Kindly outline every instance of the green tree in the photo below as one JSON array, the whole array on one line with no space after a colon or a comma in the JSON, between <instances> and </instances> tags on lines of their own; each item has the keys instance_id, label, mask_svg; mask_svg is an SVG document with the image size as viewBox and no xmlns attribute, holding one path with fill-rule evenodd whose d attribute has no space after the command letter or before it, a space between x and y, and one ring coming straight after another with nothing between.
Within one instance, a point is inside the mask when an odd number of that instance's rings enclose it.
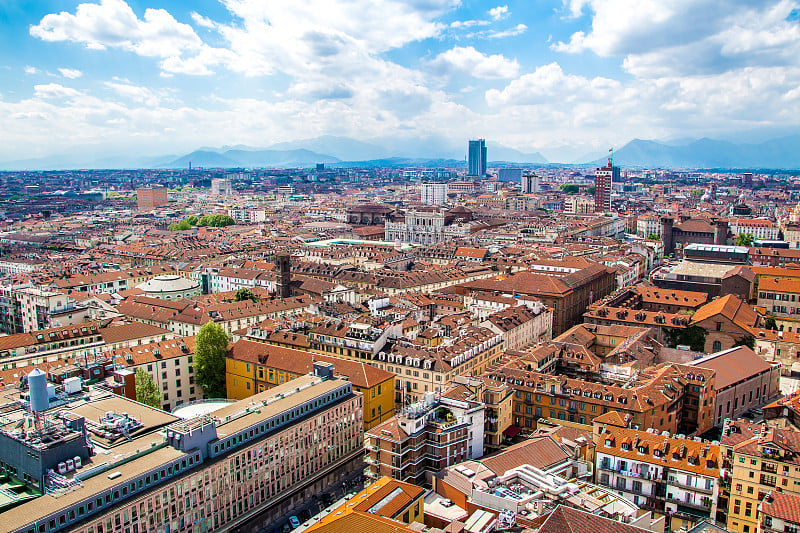
<instances>
[{"instance_id":1,"label":"green tree","mask_svg":"<svg viewBox=\"0 0 800 533\"><path fill-rule=\"evenodd\" d=\"M560 190L567 194L575 194L579 192L579 185L575 184L563 184L560 186Z\"/></svg>"},{"instance_id":2,"label":"green tree","mask_svg":"<svg viewBox=\"0 0 800 533\"><path fill-rule=\"evenodd\" d=\"M197 225L199 220L197 216L193 215L191 215L185 219L191 226L195 226Z\"/></svg>"},{"instance_id":3,"label":"green tree","mask_svg":"<svg viewBox=\"0 0 800 533\"><path fill-rule=\"evenodd\" d=\"M161 408L161 394L156 383L149 373L142 367L137 367L135 374L135 381L136 401L155 408Z\"/></svg>"},{"instance_id":4,"label":"green tree","mask_svg":"<svg viewBox=\"0 0 800 533\"><path fill-rule=\"evenodd\" d=\"M184 231L189 230L193 227L185 220L180 220L182 221L172 223L168 226L168 230L173 231Z\"/></svg>"},{"instance_id":5,"label":"green tree","mask_svg":"<svg viewBox=\"0 0 800 533\"><path fill-rule=\"evenodd\" d=\"M774 316L767 316L764 321L764 327L769 330L776 331L778 328L776 320Z\"/></svg>"},{"instance_id":6,"label":"green tree","mask_svg":"<svg viewBox=\"0 0 800 533\"><path fill-rule=\"evenodd\" d=\"M197 379L207 398L226 398L225 368L225 360L229 339L228 335L218 323L211 321L201 327L196 337L196 342L194 362Z\"/></svg>"},{"instance_id":7,"label":"green tree","mask_svg":"<svg viewBox=\"0 0 800 533\"><path fill-rule=\"evenodd\" d=\"M754 350L755 348L755 338L751 335L746 335L734 343L733 347L742 346L746 346Z\"/></svg>"},{"instance_id":8,"label":"green tree","mask_svg":"<svg viewBox=\"0 0 800 533\"><path fill-rule=\"evenodd\" d=\"M258 302L259 300L258 296L250 289L245 287L242 287L235 292L234 301L237 302L248 300L255 302Z\"/></svg>"},{"instance_id":9,"label":"green tree","mask_svg":"<svg viewBox=\"0 0 800 533\"><path fill-rule=\"evenodd\" d=\"M657 234L650 234L649 236L648 234L647 240L654 241L660 241L661 239L659 235Z\"/></svg>"},{"instance_id":10,"label":"green tree","mask_svg":"<svg viewBox=\"0 0 800 533\"><path fill-rule=\"evenodd\" d=\"M688 345L692 351L701 352L705 350L705 340L707 332L704 328L694 325L683 328L672 328L666 331L669 347L675 348L679 345Z\"/></svg>"},{"instance_id":11,"label":"green tree","mask_svg":"<svg viewBox=\"0 0 800 533\"><path fill-rule=\"evenodd\" d=\"M734 245L739 246L743 246L748 247L752 245L753 241L753 235L749 233L739 233L734 241Z\"/></svg>"}]
</instances>

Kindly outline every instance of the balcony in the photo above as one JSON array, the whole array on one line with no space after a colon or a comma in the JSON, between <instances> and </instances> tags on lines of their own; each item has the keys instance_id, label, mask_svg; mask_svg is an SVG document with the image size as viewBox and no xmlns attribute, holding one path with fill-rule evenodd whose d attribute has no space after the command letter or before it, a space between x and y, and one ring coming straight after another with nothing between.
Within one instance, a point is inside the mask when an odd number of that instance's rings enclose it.
<instances>
[{"instance_id":1,"label":"balcony","mask_svg":"<svg viewBox=\"0 0 800 533\"><path fill-rule=\"evenodd\" d=\"M381 463L375 459L369 456L365 456L364 458L364 462L371 465L378 465Z\"/></svg>"},{"instance_id":2,"label":"balcony","mask_svg":"<svg viewBox=\"0 0 800 533\"><path fill-rule=\"evenodd\" d=\"M380 448L376 446L372 445L365 445L364 448L369 451L373 451L376 452L380 451Z\"/></svg>"},{"instance_id":3,"label":"balcony","mask_svg":"<svg viewBox=\"0 0 800 533\"><path fill-rule=\"evenodd\" d=\"M690 502L667 496L666 499L669 502L677 504L680 512L680 507L684 506L693 509L704 511L707 513L710 512L711 506L712 504L710 500L706 502Z\"/></svg>"},{"instance_id":4,"label":"balcony","mask_svg":"<svg viewBox=\"0 0 800 533\"><path fill-rule=\"evenodd\" d=\"M670 479L669 484L676 487L696 492L700 492L706 494L713 494L713 486L710 488L688 485L684 483L678 482L680 481Z\"/></svg>"}]
</instances>

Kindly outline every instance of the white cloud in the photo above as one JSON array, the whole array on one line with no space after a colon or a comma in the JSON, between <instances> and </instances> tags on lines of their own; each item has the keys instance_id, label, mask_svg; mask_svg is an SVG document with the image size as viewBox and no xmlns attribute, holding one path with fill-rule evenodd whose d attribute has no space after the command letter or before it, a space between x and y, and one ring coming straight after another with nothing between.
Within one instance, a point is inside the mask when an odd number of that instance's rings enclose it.
<instances>
[{"instance_id":1,"label":"white cloud","mask_svg":"<svg viewBox=\"0 0 800 533\"><path fill-rule=\"evenodd\" d=\"M451 22L450 27L454 29L470 28L476 26L486 26L491 24L491 21L485 20L476 20L472 19L474 20L457 21Z\"/></svg>"},{"instance_id":2,"label":"white cloud","mask_svg":"<svg viewBox=\"0 0 800 533\"><path fill-rule=\"evenodd\" d=\"M79 96L84 94L77 90L54 83L34 85L34 93L36 97L46 99L70 98Z\"/></svg>"},{"instance_id":3,"label":"white cloud","mask_svg":"<svg viewBox=\"0 0 800 533\"><path fill-rule=\"evenodd\" d=\"M28 65L24 67L24 70L25 74L31 75L39 73L39 70L32 66Z\"/></svg>"},{"instance_id":4,"label":"white cloud","mask_svg":"<svg viewBox=\"0 0 800 533\"><path fill-rule=\"evenodd\" d=\"M82 76L83 72L79 70L75 69L65 68L59 68L58 70L63 77L70 79L76 79Z\"/></svg>"},{"instance_id":5,"label":"white cloud","mask_svg":"<svg viewBox=\"0 0 800 533\"><path fill-rule=\"evenodd\" d=\"M197 35L191 26L179 22L165 9L146 9L141 20L124 0L101 0L100 4L83 3L78 5L74 15L67 12L45 15L38 24L30 27L30 34L45 41L70 41L80 43L92 50L104 50L108 48L119 48L147 57L161 58L163 70L194 74L207 74L211 72L209 66L219 63L222 52L209 53L208 48ZM206 60L202 68L195 67L187 68L184 64L202 53Z\"/></svg>"},{"instance_id":6,"label":"white cloud","mask_svg":"<svg viewBox=\"0 0 800 533\"><path fill-rule=\"evenodd\" d=\"M652 0L578 0L569 5L581 12L585 8L593 13L591 31L577 31L565 42L554 43L550 48L563 53L580 53L589 51L603 57L622 56L625 69L638 77L655 77L673 75L713 74L751 66L772 65L795 65L800 54L800 24L791 15L800 5L796 0L674 0L667 2Z\"/></svg>"},{"instance_id":7,"label":"white cloud","mask_svg":"<svg viewBox=\"0 0 800 533\"><path fill-rule=\"evenodd\" d=\"M467 35L468 38L475 38L498 39L521 35L527 31L527 25L520 23L513 27L505 30L486 30L479 32L472 33Z\"/></svg>"},{"instance_id":8,"label":"white cloud","mask_svg":"<svg viewBox=\"0 0 800 533\"><path fill-rule=\"evenodd\" d=\"M488 13L493 20L498 21L508 17L511 14L507 5L499 6L490 9Z\"/></svg>"},{"instance_id":9,"label":"white cloud","mask_svg":"<svg viewBox=\"0 0 800 533\"><path fill-rule=\"evenodd\" d=\"M435 58L427 63L430 68L441 74L451 74L456 73L469 75L474 77L490 79L497 78L511 78L517 75L519 70L519 65L516 59L509 60L500 54L490 55L483 54L472 46L468 47L455 47L440 54Z\"/></svg>"}]
</instances>

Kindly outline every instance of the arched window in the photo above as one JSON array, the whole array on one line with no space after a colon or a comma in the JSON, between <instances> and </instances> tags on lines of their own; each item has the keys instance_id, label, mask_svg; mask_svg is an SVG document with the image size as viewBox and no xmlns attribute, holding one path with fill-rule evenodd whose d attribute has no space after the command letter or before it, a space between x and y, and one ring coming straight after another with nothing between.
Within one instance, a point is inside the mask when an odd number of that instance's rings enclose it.
<instances>
[{"instance_id":1,"label":"arched window","mask_svg":"<svg viewBox=\"0 0 800 533\"><path fill-rule=\"evenodd\" d=\"M716 352L721 351L721 342L718 340L717 340L713 342L712 351L712 352Z\"/></svg>"}]
</instances>

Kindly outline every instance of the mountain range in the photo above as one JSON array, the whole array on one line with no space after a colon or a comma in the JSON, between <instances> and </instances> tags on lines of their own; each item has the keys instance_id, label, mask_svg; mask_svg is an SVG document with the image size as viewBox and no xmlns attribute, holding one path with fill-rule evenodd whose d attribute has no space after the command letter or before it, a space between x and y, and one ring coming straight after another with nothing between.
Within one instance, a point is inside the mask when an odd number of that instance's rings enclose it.
<instances>
[{"instance_id":1,"label":"mountain range","mask_svg":"<svg viewBox=\"0 0 800 533\"><path fill-rule=\"evenodd\" d=\"M679 142L667 143L637 139L630 142L613 154L614 164L621 167L630 167L704 169L795 169L800 168L800 135L792 135L758 143L736 143L711 139L685 140ZM603 157L589 162L587 164L602 166L607 160Z\"/></svg>"},{"instance_id":2,"label":"mountain range","mask_svg":"<svg viewBox=\"0 0 800 533\"><path fill-rule=\"evenodd\" d=\"M260 148L243 145L201 148L185 155L139 156L128 154L114 156L88 151L82 155L79 151L68 154L0 163L0 170L45 170L101 168L185 168L189 166L211 168L309 168L320 162L330 166L444 166L453 168L464 167L466 157L466 142L460 143L434 136L401 140L386 138L366 142L350 138L325 135L314 138L274 144ZM800 169L800 133L755 143L736 142L703 138L660 141L635 139L614 152L614 164L623 167L650 167L700 169L706 168L755 169ZM549 163L539 152L524 152L498 144L486 143L490 166L499 164L540 165ZM603 166L606 161L605 157L595 153L577 161L580 166Z\"/></svg>"}]
</instances>

